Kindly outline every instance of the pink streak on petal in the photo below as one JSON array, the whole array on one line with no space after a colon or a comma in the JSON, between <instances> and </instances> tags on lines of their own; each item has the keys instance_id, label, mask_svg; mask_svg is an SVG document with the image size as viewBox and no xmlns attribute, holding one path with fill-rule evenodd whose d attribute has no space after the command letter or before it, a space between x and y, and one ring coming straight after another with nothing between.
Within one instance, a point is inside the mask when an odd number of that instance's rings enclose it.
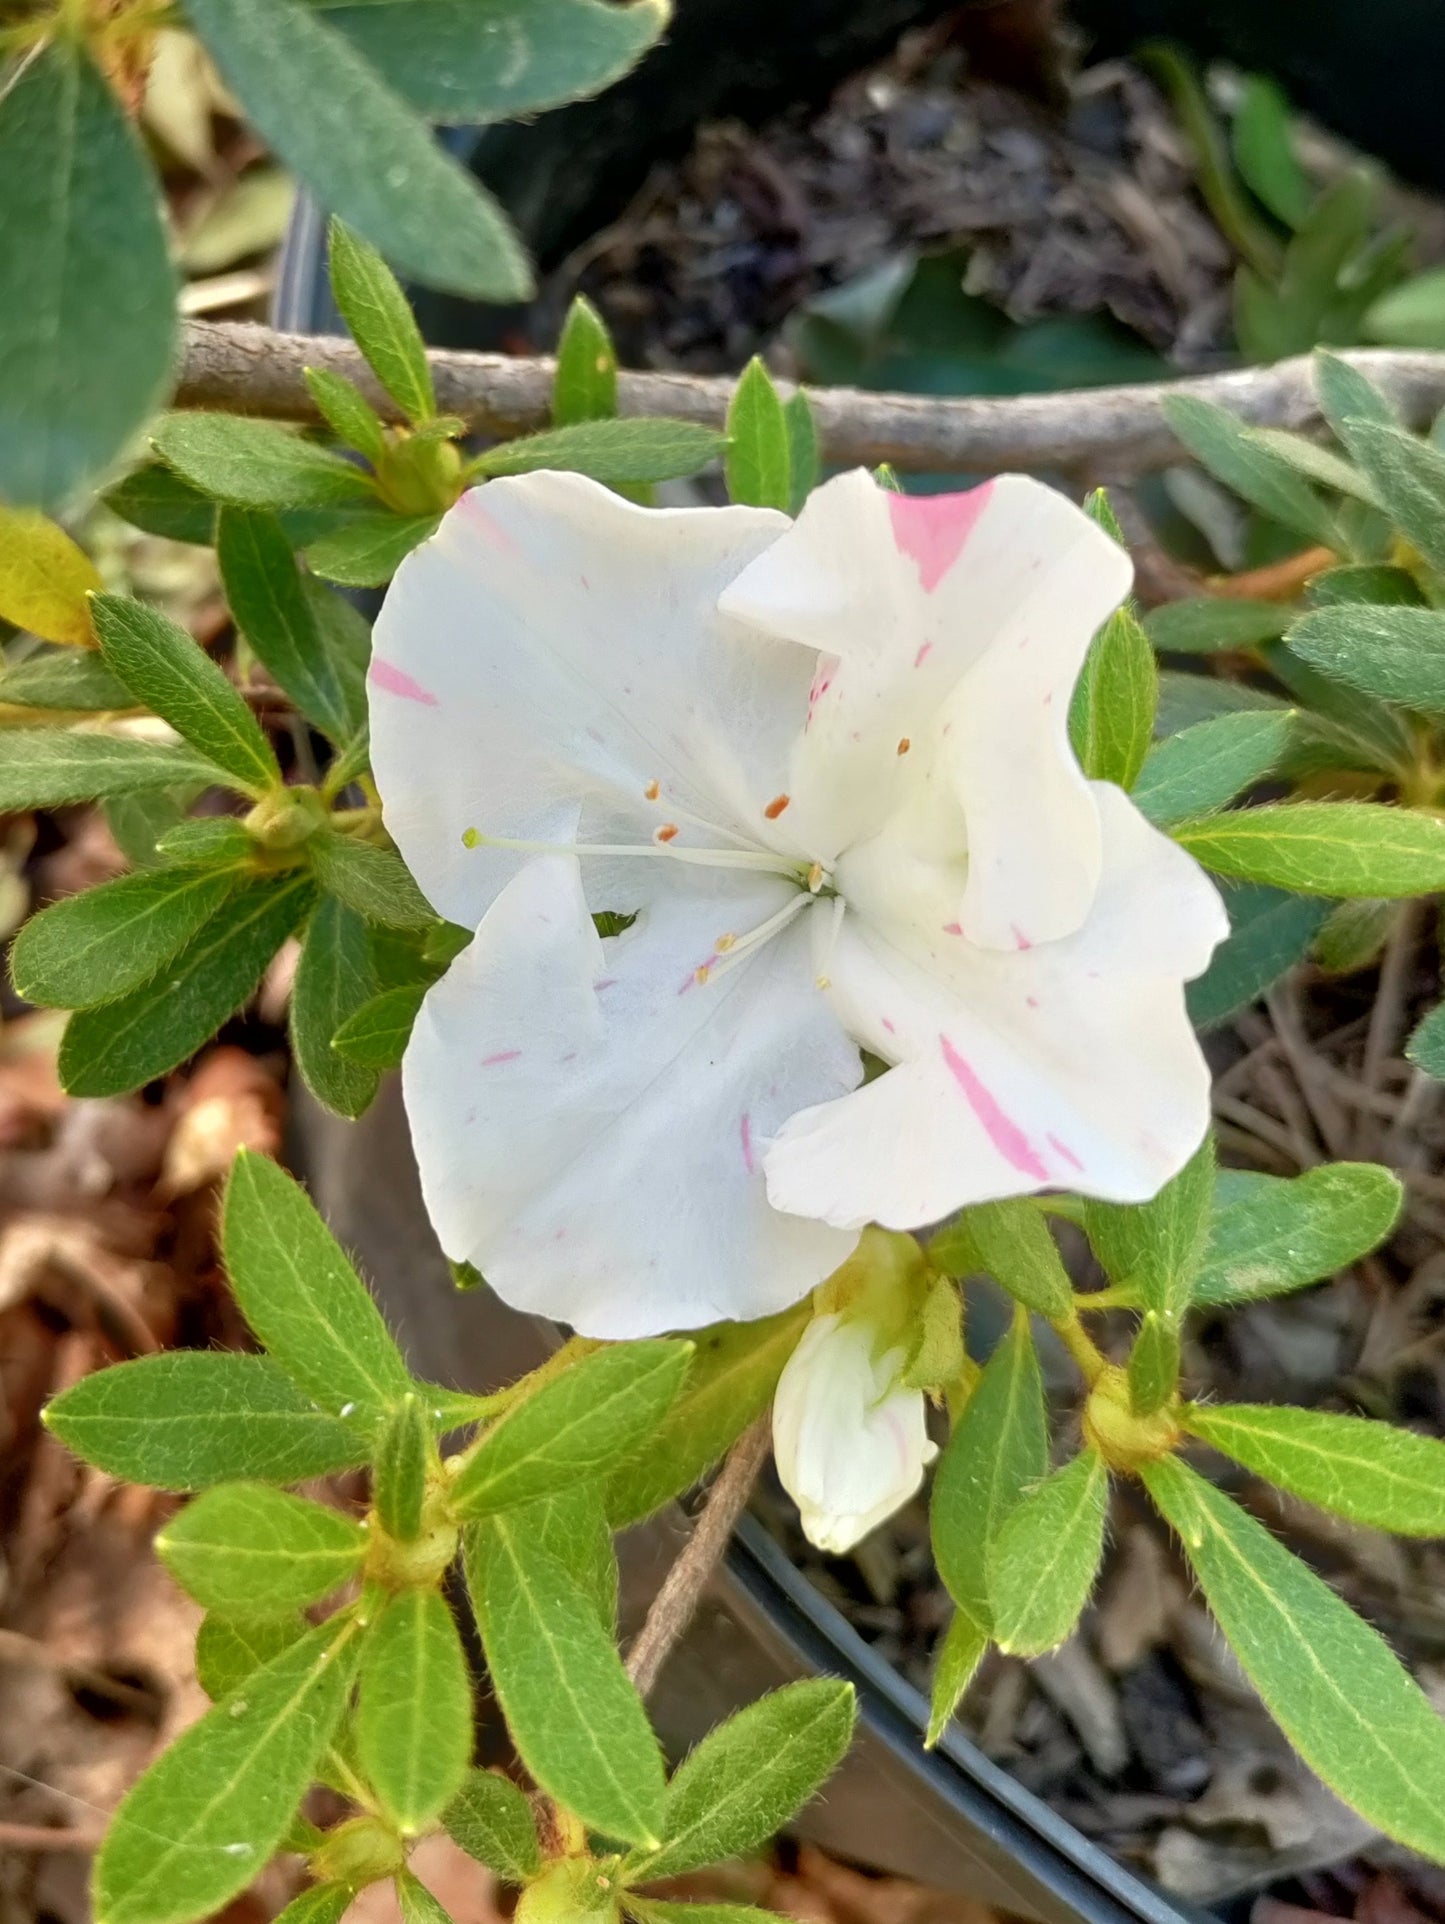
<instances>
[{"instance_id":1,"label":"pink streak on petal","mask_svg":"<svg viewBox=\"0 0 1445 1924\"><path fill-rule=\"evenodd\" d=\"M947 1035L940 1033L940 1044L945 1062L997 1151L1015 1169L1037 1181L1048 1181L1047 1169L1023 1130L1002 1108L996 1098L980 1080L971 1066L959 1053Z\"/></svg>"},{"instance_id":2,"label":"pink streak on petal","mask_svg":"<svg viewBox=\"0 0 1445 1924\"><path fill-rule=\"evenodd\" d=\"M485 1068L500 1065L520 1058L523 1052L519 1049L513 1049L497 1052L481 1059L480 1066Z\"/></svg>"},{"instance_id":3,"label":"pink streak on petal","mask_svg":"<svg viewBox=\"0 0 1445 1924\"><path fill-rule=\"evenodd\" d=\"M1010 924L1011 930L1015 940L1016 948L1019 952L1029 951L1033 945L1031 941L1020 929L1017 924Z\"/></svg>"},{"instance_id":4,"label":"pink streak on petal","mask_svg":"<svg viewBox=\"0 0 1445 1924\"><path fill-rule=\"evenodd\" d=\"M918 649L915 655L914 662L915 669L921 667L933 649L933 644L925 641Z\"/></svg>"},{"instance_id":5,"label":"pink streak on petal","mask_svg":"<svg viewBox=\"0 0 1445 1924\"><path fill-rule=\"evenodd\" d=\"M1067 1147L1056 1135L1050 1133L1047 1137L1048 1144L1076 1171L1082 1171L1084 1166L1082 1162L1072 1150Z\"/></svg>"},{"instance_id":6,"label":"pink streak on petal","mask_svg":"<svg viewBox=\"0 0 1445 1924\"><path fill-rule=\"evenodd\" d=\"M887 498L894 541L899 551L914 560L924 592L932 594L952 568L990 498L992 483L986 482L970 491L917 497L891 492Z\"/></svg>"},{"instance_id":7,"label":"pink streak on petal","mask_svg":"<svg viewBox=\"0 0 1445 1924\"><path fill-rule=\"evenodd\" d=\"M959 922L955 921L943 926L943 933L953 936L962 937L965 932Z\"/></svg>"},{"instance_id":8,"label":"pink streak on petal","mask_svg":"<svg viewBox=\"0 0 1445 1924\"><path fill-rule=\"evenodd\" d=\"M423 705L435 707L439 705L437 696L422 686L411 676L384 658L373 656L368 672L368 678L373 685L388 693Z\"/></svg>"},{"instance_id":9,"label":"pink streak on petal","mask_svg":"<svg viewBox=\"0 0 1445 1924\"><path fill-rule=\"evenodd\" d=\"M611 977L603 977L593 983L594 992L601 992L615 985L617 978Z\"/></svg>"},{"instance_id":10,"label":"pink streak on petal","mask_svg":"<svg viewBox=\"0 0 1445 1924\"><path fill-rule=\"evenodd\" d=\"M484 505L480 490L473 490L461 496L456 508L477 533L482 535L495 550L504 553L516 553L519 544L513 535L498 523L494 516Z\"/></svg>"},{"instance_id":11,"label":"pink streak on petal","mask_svg":"<svg viewBox=\"0 0 1445 1924\"><path fill-rule=\"evenodd\" d=\"M740 1119L740 1139L743 1162L747 1173L750 1177L756 1173L756 1162L753 1145L750 1115L745 1112Z\"/></svg>"},{"instance_id":12,"label":"pink streak on petal","mask_svg":"<svg viewBox=\"0 0 1445 1924\"><path fill-rule=\"evenodd\" d=\"M891 1035L896 1034L896 1029L893 1021L885 1016L881 1018L883 1028Z\"/></svg>"},{"instance_id":13,"label":"pink streak on petal","mask_svg":"<svg viewBox=\"0 0 1445 1924\"><path fill-rule=\"evenodd\" d=\"M1032 1009L1038 1009L1040 1005L1039 1000L1036 996L1030 995L1025 998L1027 1006Z\"/></svg>"}]
</instances>

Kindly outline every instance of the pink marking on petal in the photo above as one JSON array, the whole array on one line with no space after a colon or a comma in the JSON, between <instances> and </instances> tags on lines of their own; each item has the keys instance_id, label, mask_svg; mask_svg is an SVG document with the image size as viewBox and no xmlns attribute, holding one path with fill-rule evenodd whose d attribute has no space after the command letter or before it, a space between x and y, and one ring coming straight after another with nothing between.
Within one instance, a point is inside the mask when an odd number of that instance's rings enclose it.
<instances>
[{"instance_id":1,"label":"pink marking on petal","mask_svg":"<svg viewBox=\"0 0 1445 1924\"><path fill-rule=\"evenodd\" d=\"M896 1035L896 1028L892 1020L885 1016L881 1018L882 1027L891 1035Z\"/></svg>"},{"instance_id":2,"label":"pink marking on petal","mask_svg":"<svg viewBox=\"0 0 1445 1924\"><path fill-rule=\"evenodd\" d=\"M566 1064L576 1059L577 1051L571 1051L560 1058L560 1064Z\"/></svg>"},{"instance_id":3,"label":"pink marking on petal","mask_svg":"<svg viewBox=\"0 0 1445 1924\"><path fill-rule=\"evenodd\" d=\"M1051 706L1053 701L1053 691L1049 690L1044 694L1042 705L1047 708Z\"/></svg>"},{"instance_id":4,"label":"pink marking on petal","mask_svg":"<svg viewBox=\"0 0 1445 1924\"><path fill-rule=\"evenodd\" d=\"M955 563L990 498L992 483L986 482L967 492L921 496L892 493L886 496L895 546L915 562L924 593L933 593Z\"/></svg>"},{"instance_id":5,"label":"pink marking on petal","mask_svg":"<svg viewBox=\"0 0 1445 1924\"><path fill-rule=\"evenodd\" d=\"M497 521L494 515L484 504L480 490L474 489L463 495L457 504L457 509L476 532L482 535L493 548L502 553L515 553L519 545L515 537Z\"/></svg>"},{"instance_id":6,"label":"pink marking on petal","mask_svg":"<svg viewBox=\"0 0 1445 1924\"><path fill-rule=\"evenodd\" d=\"M440 706L437 696L417 682L413 677L392 663L379 656L373 656L368 671L368 678L373 685L387 693L427 706Z\"/></svg>"},{"instance_id":7,"label":"pink marking on petal","mask_svg":"<svg viewBox=\"0 0 1445 1924\"><path fill-rule=\"evenodd\" d=\"M1084 1165L1076 1154L1055 1135L1051 1133L1046 1138L1051 1147L1076 1171L1082 1172Z\"/></svg>"},{"instance_id":8,"label":"pink marking on petal","mask_svg":"<svg viewBox=\"0 0 1445 1924\"><path fill-rule=\"evenodd\" d=\"M690 972L684 979L676 992L679 997L689 992L696 984L696 978L695 973Z\"/></svg>"},{"instance_id":9,"label":"pink marking on petal","mask_svg":"<svg viewBox=\"0 0 1445 1924\"><path fill-rule=\"evenodd\" d=\"M1020 929L1017 924L1011 923L1010 927L1015 940L1016 948L1020 953L1031 949L1033 945L1031 941Z\"/></svg>"},{"instance_id":10,"label":"pink marking on petal","mask_svg":"<svg viewBox=\"0 0 1445 1924\"><path fill-rule=\"evenodd\" d=\"M984 1085L968 1062L962 1057L946 1034L940 1034L940 1044L945 1062L996 1150L1012 1167L1036 1181L1048 1181L1048 1171L1023 1129L1005 1112L992 1092Z\"/></svg>"},{"instance_id":11,"label":"pink marking on petal","mask_svg":"<svg viewBox=\"0 0 1445 1924\"><path fill-rule=\"evenodd\" d=\"M930 642L923 642L915 653L914 664L915 669L920 668L932 651L934 645Z\"/></svg>"},{"instance_id":12,"label":"pink marking on petal","mask_svg":"<svg viewBox=\"0 0 1445 1924\"><path fill-rule=\"evenodd\" d=\"M750 1115L745 1112L740 1119L740 1140L743 1162L747 1174L752 1177L756 1172L756 1164L752 1136Z\"/></svg>"},{"instance_id":13,"label":"pink marking on petal","mask_svg":"<svg viewBox=\"0 0 1445 1924\"><path fill-rule=\"evenodd\" d=\"M1038 1009L1040 1005L1039 1000L1036 996L1030 995L1025 998L1026 1006L1032 1009Z\"/></svg>"},{"instance_id":14,"label":"pink marking on petal","mask_svg":"<svg viewBox=\"0 0 1445 1924\"><path fill-rule=\"evenodd\" d=\"M615 985L617 978L611 977L603 977L593 983L594 992L599 992L604 991Z\"/></svg>"},{"instance_id":15,"label":"pink marking on petal","mask_svg":"<svg viewBox=\"0 0 1445 1924\"><path fill-rule=\"evenodd\" d=\"M504 1064L520 1058L523 1052L518 1048L497 1052L482 1058L480 1065L485 1068Z\"/></svg>"},{"instance_id":16,"label":"pink marking on petal","mask_svg":"<svg viewBox=\"0 0 1445 1924\"><path fill-rule=\"evenodd\" d=\"M952 936L961 937L965 934L962 925L956 920L943 926L943 933Z\"/></svg>"}]
</instances>

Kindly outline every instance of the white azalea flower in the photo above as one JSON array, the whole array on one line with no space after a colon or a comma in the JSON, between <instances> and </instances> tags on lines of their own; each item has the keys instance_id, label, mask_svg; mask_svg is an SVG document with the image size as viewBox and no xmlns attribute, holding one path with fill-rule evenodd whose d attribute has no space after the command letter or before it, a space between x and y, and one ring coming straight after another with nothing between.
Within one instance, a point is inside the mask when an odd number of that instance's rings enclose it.
<instances>
[{"instance_id":1,"label":"white azalea flower","mask_svg":"<svg viewBox=\"0 0 1445 1924\"><path fill-rule=\"evenodd\" d=\"M1219 897L1189 856L1148 825L1118 789L1084 780L1067 742L1068 700L1093 632L1128 589L1128 560L1075 506L1038 482L1009 476L965 494L912 498L883 492L860 470L818 489L795 523L767 509L644 510L575 475L544 473L496 481L466 496L401 568L377 624L371 677L373 761L390 831L437 912L478 934L425 1001L403 1066L405 1094L427 1205L448 1254L474 1263L507 1301L609 1339L759 1316L794 1302L844 1261L865 1222L914 1228L970 1203L1060 1186L1119 1201L1148 1198L1188 1159L1206 1127L1208 1079L1181 994L1227 928ZM624 933L600 938L591 917L604 910L637 917ZM859 1044L895 1066L863 1089Z\"/></svg>"},{"instance_id":2,"label":"white azalea flower","mask_svg":"<svg viewBox=\"0 0 1445 1924\"><path fill-rule=\"evenodd\" d=\"M846 1553L915 1494L937 1449L926 1433L924 1392L901 1383L907 1355L902 1345L879 1352L879 1330L868 1317L835 1312L815 1315L781 1374L775 1397L773 1416L774 1457L780 1480L797 1505L805 1534L814 1545L834 1555Z\"/></svg>"}]
</instances>

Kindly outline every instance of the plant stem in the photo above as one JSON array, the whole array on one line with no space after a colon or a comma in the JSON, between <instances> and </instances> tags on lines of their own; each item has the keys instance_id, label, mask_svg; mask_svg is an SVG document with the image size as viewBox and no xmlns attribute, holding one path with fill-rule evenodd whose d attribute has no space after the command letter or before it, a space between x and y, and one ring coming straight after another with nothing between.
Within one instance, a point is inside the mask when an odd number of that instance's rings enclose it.
<instances>
[{"instance_id":1,"label":"plant stem","mask_svg":"<svg viewBox=\"0 0 1445 1924\"><path fill-rule=\"evenodd\" d=\"M1067 1318L1052 1322L1053 1327L1079 1369L1089 1388L1097 1382L1108 1366L1108 1360L1090 1337L1080 1321L1079 1312L1076 1307Z\"/></svg>"},{"instance_id":2,"label":"plant stem","mask_svg":"<svg viewBox=\"0 0 1445 1924\"><path fill-rule=\"evenodd\" d=\"M765 1411L742 1436L729 1455L708 1496L687 1543L662 1584L629 1653L626 1668L629 1676L643 1698L650 1694L666 1658L690 1622L706 1585L721 1559L771 1446L771 1414Z\"/></svg>"}]
</instances>

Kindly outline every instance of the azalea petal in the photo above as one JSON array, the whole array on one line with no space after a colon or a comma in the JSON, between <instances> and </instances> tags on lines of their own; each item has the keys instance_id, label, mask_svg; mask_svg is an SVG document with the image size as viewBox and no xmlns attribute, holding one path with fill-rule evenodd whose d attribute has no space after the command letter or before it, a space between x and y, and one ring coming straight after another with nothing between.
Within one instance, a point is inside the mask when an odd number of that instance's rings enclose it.
<instances>
[{"instance_id":1,"label":"azalea petal","mask_svg":"<svg viewBox=\"0 0 1445 1924\"><path fill-rule=\"evenodd\" d=\"M811 666L792 649L724 620L716 606L721 589L789 523L774 511L741 507L676 510L642 509L583 476L547 472L496 480L462 497L433 537L403 561L375 626L370 682L372 755L388 828L429 900L448 919L472 928L525 856L467 843L479 834L557 843L571 841L584 803L632 810L639 842L681 811L724 825L753 824L784 783L789 748L805 706Z\"/></svg>"},{"instance_id":2,"label":"azalea petal","mask_svg":"<svg viewBox=\"0 0 1445 1924\"><path fill-rule=\"evenodd\" d=\"M788 790L794 831L826 862L880 830L937 758L960 802L967 832L968 874L957 915L975 942L1004 949L1056 938L1080 926L1097 883L1101 861L1098 819L1068 739L1068 701L1094 632L1127 591L1132 574L1127 555L1062 494L1024 476L1005 476L962 494L909 497L883 491L860 469L816 490L793 527L746 568L722 597L722 609L758 629L820 650L807 725L793 758Z\"/></svg>"},{"instance_id":3,"label":"azalea petal","mask_svg":"<svg viewBox=\"0 0 1445 1924\"><path fill-rule=\"evenodd\" d=\"M761 1160L772 1137L794 1111L854 1088L862 1072L857 1053L815 985L806 929L799 922L702 984L693 971L714 955L716 938L806 898L771 876L687 873L686 884L656 898L630 930L603 943L592 926L575 859L549 855L531 862L497 896L471 945L427 996L403 1064L405 1097L428 1211L449 1256L475 1264L504 1301L569 1323L586 1335L619 1339L768 1314L799 1299L848 1257L857 1236L775 1211L767 1200Z\"/></svg>"},{"instance_id":4,"label":"azalea petal","mask_svg":"<svg viewBox=\"0 0 1445 1924\"><path fill-rule=\"evenodd\" d=\"M1201 972L1228 925L1218 893L1190 857L1147 824L1120 791L1100 783L1094 789L1104 833L1104 872L1090 919L1069 938L1010 955L900 919L881 925L848 915L828 957L829 998L860 1043L900 1065L863 1090L794 1117L766 1156L769 1194L776 1205L844 1227L874 1220L888 1227L915 1228L976 1202L1059 1187L1122 1202L1149 1198L1185 1163L1208 1126L1209 1074L1184 1008L1183 981Z\"/></svg>"}]
</instances>

